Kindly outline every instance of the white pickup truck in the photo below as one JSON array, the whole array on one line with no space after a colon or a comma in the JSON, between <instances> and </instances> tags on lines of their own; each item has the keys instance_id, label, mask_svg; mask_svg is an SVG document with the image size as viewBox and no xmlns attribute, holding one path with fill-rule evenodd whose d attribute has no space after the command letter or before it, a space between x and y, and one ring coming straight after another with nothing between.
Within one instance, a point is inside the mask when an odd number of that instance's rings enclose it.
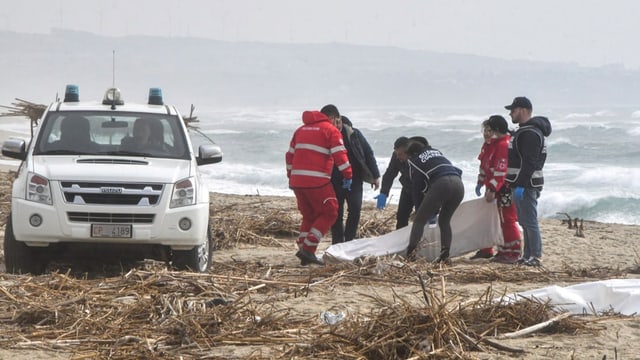
<instances>
[{"instance_id":1,"label":"white pickup truck","mask_svg":"<svg viewBox=\"0 0 640 360\"><path fill-rule=\"evenodd\" d=\"M213 246L209 210L209 192L198 170L198 166L220 162L222 158L221 148L213 142L202 143L194 150L190 135L192 131L175 107L164 104L161 89L150 88L148 104L126 103L117 88L109 88L101 101L79 102L78 86L68 85L65 94L65 100L51 103L45 111L30 143L22 139L8 139L2 145L2 155L22 160L12 191L11 211L5 226L4 253L7 272L41 274L51 260L74 252L113 255L129 260L138 260L146 258L168 261L176 268L201 272L207 271L210 266Z\"/></svg>"}]
</instances>

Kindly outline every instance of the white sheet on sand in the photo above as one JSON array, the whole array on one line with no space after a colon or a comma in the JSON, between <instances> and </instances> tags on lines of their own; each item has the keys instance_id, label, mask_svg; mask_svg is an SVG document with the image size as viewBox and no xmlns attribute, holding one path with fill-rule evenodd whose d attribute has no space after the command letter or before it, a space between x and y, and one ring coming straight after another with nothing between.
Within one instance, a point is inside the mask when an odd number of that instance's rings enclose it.
<instances>
[{"instance_id":1,"label":"white sheet on sand","mask_svg":"<svg viewBox=\"0 0 640 360\"><path fill-rule=\"evenodd\" d=\"M462 203L455 212L451 222L453 234L453 238L450 253L451 257L460 256L472 251L502 243L502 232L500 228L499 215L495 204L486 202L482 197ZM347 242L329 246L323 256L326 261L351 261L359 257L380 256L395 254L404 254L408 245L411 225L380 236L357 239ZM417 249L417 254L429 261L435 260L440 252L440 232L437 226L431 228L427 225L424 230L423 237Z\"/></svg>"},{"instance_id":2,"label":"white sheet on sand","mask_svg":"<svg viewBox=\"0 0 640 360\"><path fill-rule=\"evenodd\" d=\"M551 305L574 314L598 314L603 312L612 311L625 315L640 315L640 279L611 279L592 282L582 283L565 287L552 286L505 296L506 301L516 301L522 298L537 299L544 302L548 301Z\"/></svg>"}]
</instances>

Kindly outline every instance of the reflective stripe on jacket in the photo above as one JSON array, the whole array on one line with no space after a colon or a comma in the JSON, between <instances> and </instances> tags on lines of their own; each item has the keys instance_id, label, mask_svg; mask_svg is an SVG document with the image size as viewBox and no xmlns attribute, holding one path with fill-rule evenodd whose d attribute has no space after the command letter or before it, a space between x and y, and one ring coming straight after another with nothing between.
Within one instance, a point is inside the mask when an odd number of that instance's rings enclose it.
<instances>
[{"instance_id":1,"label":"reflective stripe on jacket","mask_svg":"<svg viewBox=\"0 0 640 360\"><path fill-rule=\"evenodd\" d=\"M483 184L486 188L496 192L500 191L504 184L507 171L508 157L508 150L510 135L506 135L498 139L491 139L490 143L484 143L480 154L478 158L480 161L480 169L478 177L478 182Z\"/></svg>"},{"instance_id":2,"label":"reflective stripe on jacket","mask_svg":"<svg viewBox=\"0 0 640 360\"><path fill-rule=\"evenodd\" d=\"M543 169L547 156L547 150L545 138L551 134L551 126L549 120L545 117L536 116L532 118L524 124L520 126L511 138L509 143L508 160L508 165L506 181L513 184L512 188L518 186L522 187L543 189L544 181Z\"/></svg>"},{"instance_id":3,"label":"reflective stripe on jacket","mask_svg":"<svg viewBox=\"0 0 640 360\"><path fill-rule=\"evenodd\" d=\"M333 125L327 116L317 111L305 111L302 116L304 125L296 130L291 140L289 149L285 157L290 188L308 188L322 186L330 181L332 169L334 165L340 170L346 179L352 179L352 171L340 131Z\"/></svg>"}]
</instances>

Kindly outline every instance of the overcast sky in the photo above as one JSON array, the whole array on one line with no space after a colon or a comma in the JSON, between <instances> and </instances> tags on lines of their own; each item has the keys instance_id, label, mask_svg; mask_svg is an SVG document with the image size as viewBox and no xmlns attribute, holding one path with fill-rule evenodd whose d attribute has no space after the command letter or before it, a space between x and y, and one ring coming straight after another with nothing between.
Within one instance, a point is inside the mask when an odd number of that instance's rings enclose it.
<instances>
[{"instance_id":1,"label":"overcast sky","mask_svg":"<svg viewBox=\"0 0 640 360\"><path fill-rule=\"evenodd\" d=\"M297 43L334 42L385 46L493 56L498 58L572 62L587 66L596 66L618 63L634 69L640 68L640 46L637 38L640 33L640 1L632 0L438 0L139 0L19 0L0 6L0 29L27 33L49 33L51 28L79 30L109 36L142 35L181 37L189 36L222 40Z\"/></svg>"}]
</instances>

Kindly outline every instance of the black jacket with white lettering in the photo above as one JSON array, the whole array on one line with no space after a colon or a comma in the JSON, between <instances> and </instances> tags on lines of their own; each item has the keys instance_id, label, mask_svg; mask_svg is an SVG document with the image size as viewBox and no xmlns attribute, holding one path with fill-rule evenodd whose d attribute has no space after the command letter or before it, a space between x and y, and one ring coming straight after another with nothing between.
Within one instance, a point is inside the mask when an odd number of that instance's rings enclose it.
<instances>
[{"instance_id":1,"label":"black jacket with white lettering","mask_svg":"<svg viewBox=\"0 0 640 360\"><path fill-rule=\"evenodd\" d=\"M410 174L412 185L412 195L416 206L421 203L423 193L426 193L430 185L434 183L440 177L451 175L461 176L463 171L454 166L439 150L432 148L427 148L415 155L408 160L410 167Z\"/></svg>"},{"instance_id":2,"label":"black jacket with white lettering","mask_svg":"<svg viewBox=\"0 0 640 360\"><path fill-rule=\"evenodd\" d=\"M551 133L551 125L549 120L545 117L538 116L532 118L524 124L519 127L513 135L509 144L508 159L508 165L506 181L512 184L512 188L516 187L535 188L542 190L544 183L543 169L547 155L547 149L545 140Z\"/></svg>"}]
</instances>

